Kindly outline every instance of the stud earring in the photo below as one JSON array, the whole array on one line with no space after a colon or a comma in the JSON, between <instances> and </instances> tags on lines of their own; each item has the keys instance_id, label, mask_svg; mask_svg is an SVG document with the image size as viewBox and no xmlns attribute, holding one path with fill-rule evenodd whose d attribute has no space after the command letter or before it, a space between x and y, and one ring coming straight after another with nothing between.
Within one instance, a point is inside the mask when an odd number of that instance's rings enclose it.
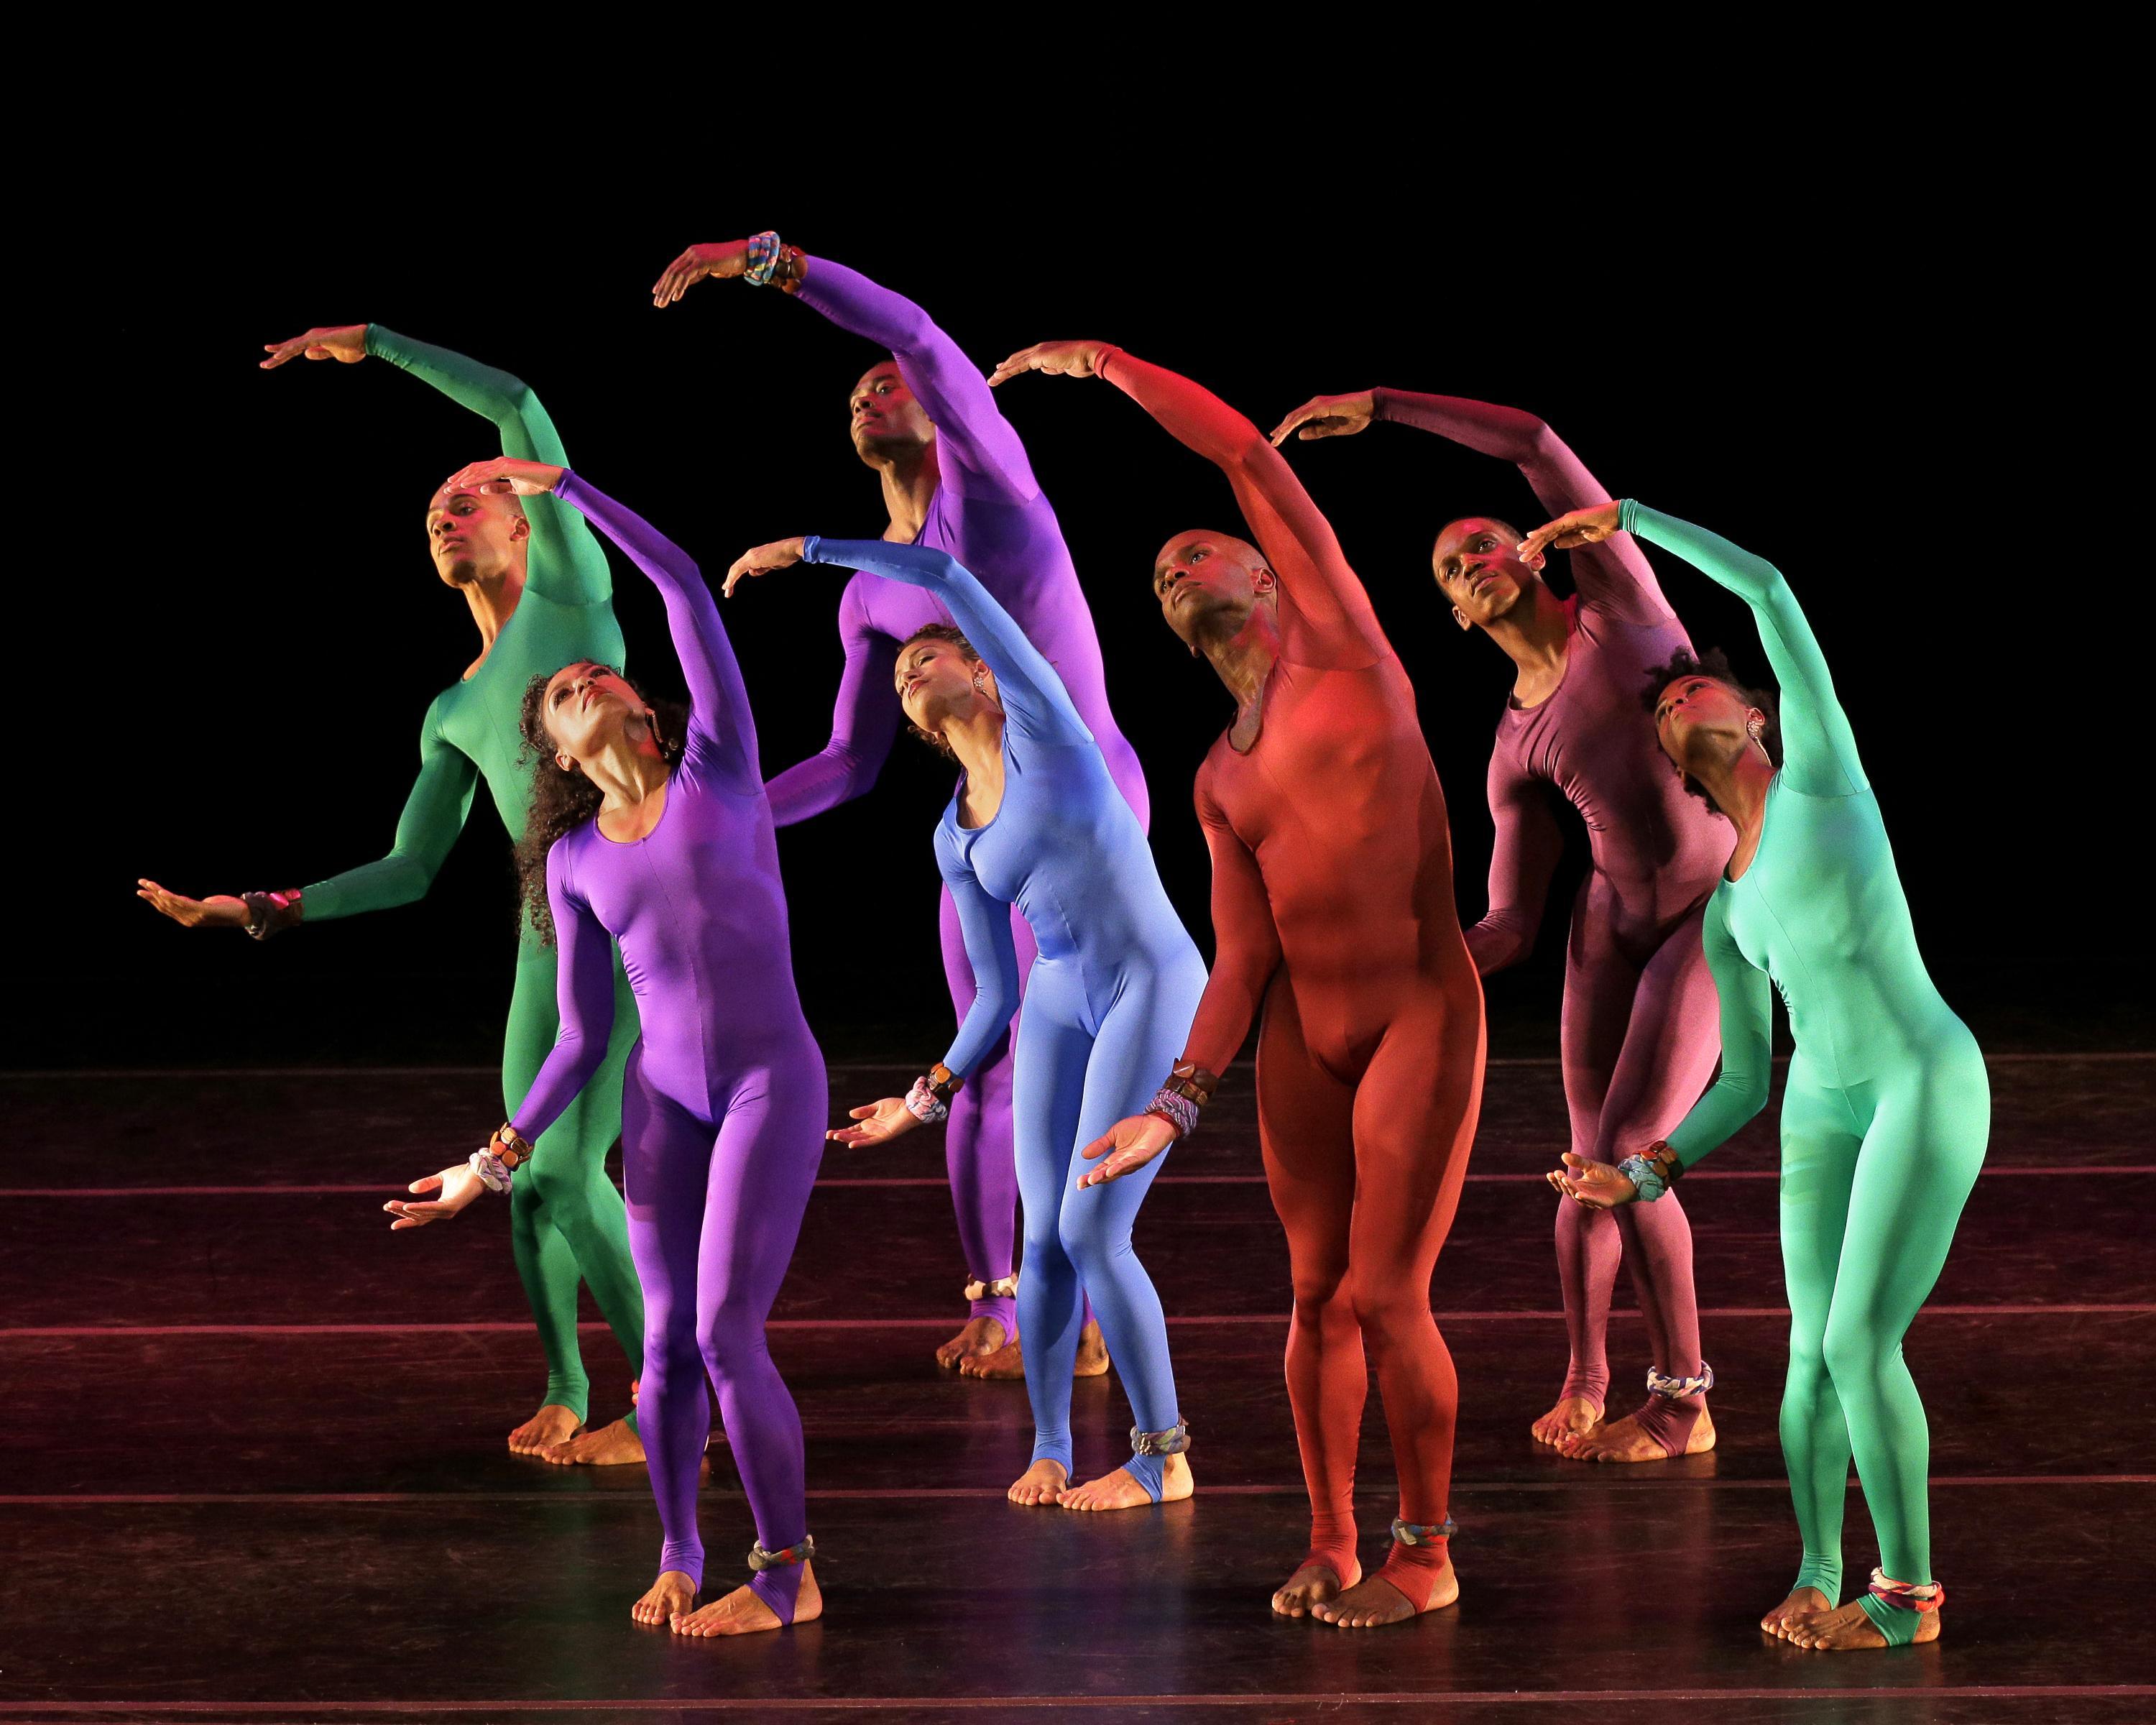
<instances>
[{"instance_id":1,"label":"stud earring","mask_svg":"<svg viewBox=\"0 0 2156 1725\"><path fill-rule=\"evenodd\" d=\"M977 668L973 680L973 687L977 694L985 696L985 681L986 670L985 665Z\"/></svg>"}]
</instances>

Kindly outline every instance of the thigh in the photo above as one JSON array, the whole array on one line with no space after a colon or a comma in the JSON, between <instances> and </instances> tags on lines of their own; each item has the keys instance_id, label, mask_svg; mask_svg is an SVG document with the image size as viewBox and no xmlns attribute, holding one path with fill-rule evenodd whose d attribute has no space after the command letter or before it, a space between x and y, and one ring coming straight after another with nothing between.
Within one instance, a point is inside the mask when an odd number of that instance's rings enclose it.
<instances>
[{"instance_id":1,"label":"thigh","mask_svg":"<svg viewBox=\"0 0 2156 1725\"><path fill-rule=\"evenodd\" d=\"M641 1078L639 1051L631 1056L624 1086L623 1132L624 1184L632 1256L645 1293L648 1320L654 1328L670 1315L677 1301L683 1312L688 1311L703 1224L704 1194L708 1180L714 1131L712 1124L654 1089Z\"/></svg>"},{"instance_id":2,"label":"thigh","mask_svg":"<svg viewBox=\"0 0 2156 1725\"><path fill-rule=\"evenodd\" d=\"M1065 965L1037 962L1015 1044L1013 1091L1013 1139L1022 1203L1029 1237L1054 1231L1085 1108L1086 1085L1095 1038L1086 1027L1084 1003L1079 981Z\"/></svg>"},{"instance_id":3,"label":"thigh","mask_svg":"<svg viewBox=\"0 0 2156 1725\"><path fill-rule=\"evenodd\" d=\"M1479 1113L1486 1055L1480 999L1451 999L1432 992L1412 1004L1390 1024L1357 1088L1353 1114L1354 1153L1359 1193L1353 1230L1355 1260L1427 1276L1455 1213Z\"/></svg>"},{"instance_id":4,"label":"thigh","mask_svg":"<svg viewBox=\"0 0 2156 1725\"><path fill-rule=\"evenodd\" d=\"M1590 874L1576 898L1568 940L1560 1030L1560 1060L1573 1149L1582 1156L1595 1157L1609 1088L1627 1038L1640 971L1616 940L1609 906L1594 890L1596 877Z\"/></svg>"},{"instance_id":5,"label":"thigh","mask_svg":"<svg viewBox=\"0 0 2156 1725\"><path fill-rule=\"evenodd\" d=\"M1825 1333L1842 1254L1861 1137L1847 1101L1840 1092L1817 1083L1798 1063L1793 1063L1782 1109L1779 1205L1781 1242L1794 1338L1816 1343Z\"/></svg>"},{"instance_id":6,"label":"thigh","mask_svg":"<svg viewBox=\"0 0 2156 1725\"><path fill-rule=\"evenodd\" d=\"M790 1262L821 1159L828 1104L824 1065L813 1048L742 1074L732 1086L714 1138L701 1209L700 1310L743 1312L760 1321L775 1299Z\"/></svg>"},{"instance_id":7,"label":"thigh","mask_svg":"<svg viewBox=\"0 0 2156 1725\"><path fill-rule=\"evenodd\" d=\"M1158 1156L1142 1170L1098 1188L1079 1190L1076 1182L1092 1166L1078 1153L1122 1119L1144 1111L1183 1050L1205 981L1204 969L1194 948L1188 966L1178 964L1127 980L1098 1023L1086 1063L1081 1104L1066 1162L1063 1201L1066 1224L1086 1219L1104 1208L1098 1201L1112 1194L1111 1209L1122 1218L1123 1230L1173 1151Z\"/></svg>"},{"instance_id":8,"label":"thigh","mask_svg":"<svg viewBox=\"0 0 2156 1725\"><path fill-rule=\"evenodd\" d=\"M1308 1050L1291 988L1278 975L1267 995L1259 1040L1256 1081L1260 1145L1270 1199L1286 1233L1298 1298L1325 1291L1345 1277L1356 1194L1353 1125L1354 1091L1325 1069Z\"/></svg>"},{"instance_id":9,"label":"thigh","mask_svg":"<svg viewBox=\"0 0 2156 1725\"><path fill-rule=\"evenodd\" d=\"M1637 973L1622 1044L1604 1100L1597 1137L1597 1158L1614 1163L1667 1135L1684 1117L1713 1076L1720 1050L1717 993L1701 940L1705 901L1670 930Z\"/></svg>"}]
</instances>

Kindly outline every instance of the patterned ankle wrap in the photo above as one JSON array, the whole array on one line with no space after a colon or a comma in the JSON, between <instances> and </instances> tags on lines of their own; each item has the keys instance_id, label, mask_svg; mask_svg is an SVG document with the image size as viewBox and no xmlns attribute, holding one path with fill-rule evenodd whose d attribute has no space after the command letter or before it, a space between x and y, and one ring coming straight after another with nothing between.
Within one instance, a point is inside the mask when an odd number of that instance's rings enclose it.
<instances>
[{"instance_id":1,"label":"patterned ankle wrap","mask_svg":"<svg viewBox=\"0 0 2156 1725\"><path fill-rule=\"evenodd\" d=\"M1014 1297L1017 1288L1018 1276L1014 1274L992 1281L971 1278L964 1285L963 1296L971 1303L986 1298L1002 1298Z\"/></svg>"},{"instance_id":2,"label":"patterned ankle wrap","mask_svg":"<svg viewBox=\"0 0 2156 1725\"><path fill-rule=\"evenodd\" d=\"M1187 1421L1179 1420L1176 1427L1160 1432L1145 1432L1134 1426L1130 1434L1133 1455L1166 1455L1184 1453L1190 1446L1190 1436Z\"/></svg>"},{"instance_id":3,"label":"patterned ankle wrap","mask_svg":"<svg viewBox=\"0 0 2156 1725\"><path fill-rule=\"evenodd\" d=\"M747 1563L752 1571L760 1573L774 1568L808 1563L815 1554L813 1537L805 1536L794 1544L774 1553L765 1548L759 1540L753 1544L747 1558Z\"/></svg>"},{"instance_id":4,"label":"patterned ankle wrap","mask_svg":"<svg viewBox=\"0 0 2156 1725\"><path fill-rule=\"evenodd\" d=\"M1715 1382L1715 1375L1710 1363L1702 1361L1700 1375L1683 1378L1671 1377L1650 1367L1646 1375L1646 1388L1651 1394L1672 1399L1683 1399L1712 1390Z\"/></svg>"},{"instance_id":5,"label":"patterned ankle wrap","mask_svg":"<svg viewBox=\"0 0 2156 1725\"><path fill-rule=\"evenodd\" d=\"M1658 1141L1644 1153L1625 1158L1619 1164L1619 1170L1635 1183L1640 1202L1653 1202L1663 1196L1683 1172L1675 1153L1666 1142Z\"/></svg>"},{"instance_id":6,"label":"patterned ankle wrap","mask_svg":"<svg viewBox=\"0 0 2156 1725\"><path fill-rule=\"evenodd\" d=\"M1885 1604L1904 1609L1922 1613L1938 1610L1943 1604L1944 1592L1943 1584L1908 1584L1895 1582L1886 1577L1882 1570L1876 1567L1871 1572L1869 1592Z\"/></svg>"},{"instance_id":7,"label":"patterned ankle wrap","mask_svg":"<svg viewBox=\"0 0 2156 1725\"><path fill-rule=\"evenodd\" d=\"M1416 1547L1452 1537L1457 1531L1457 1522L1449 1517L1440 1524L1412 1524L1397 1517L1391 1523L1391 1538L1397 1543L1405 1546Z\"/></svg>"}]
</instances>

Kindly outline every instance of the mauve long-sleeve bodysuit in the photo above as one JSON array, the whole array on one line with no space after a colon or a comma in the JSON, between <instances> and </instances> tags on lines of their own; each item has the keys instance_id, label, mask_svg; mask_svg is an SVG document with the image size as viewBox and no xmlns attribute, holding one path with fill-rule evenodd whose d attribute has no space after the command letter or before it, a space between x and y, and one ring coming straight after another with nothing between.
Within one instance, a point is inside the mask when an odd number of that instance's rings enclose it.
<instances>
[{"instance_id":1,"label":"mauve long-sleeve bodysuit","mask_svg":"<svg viewBox=\"0 0 2156 1725\"><path fill-rule=\"evenodd\" d=\"M1560 1056L1574 1152L1612 1165L1666 1136L1711 1080L1720 1047L1715 989L1701 943L1701 912L1734 843L1732 828L1681 788L1639 705L1647 674L1692 645L1633 536L1622 533L1569 554L1576 594L1565 603L1571 627L1563 678L1556 691L1531 708L1512 700L1499 722L1486 782L1495 832L1486 914L1466 937L1485 977L1528 956L1563 844L1553 803L1568 802L1586 826L1592 863L1572 905L1561 1020ZM1607 1318L1620 1256L1629 1263L1656 1371L1682 1380L1702 1371L1689 1224L1675 1203L1592 1212L1561 1198L1556 1206L1556 1248L1570 1348L1563 1395L1607 1400ZM1443 436L1518 466L1548 518L1610 501L1594 477L1541 419L1517 409L1460 398L1382 389L1373 393L1378 417ZM1635 1416L1672 1455L1682 1453L1705 1397L1649 1397Z\"/></svg>"},{"instance_id":2,"label":"mauve long-sleeve bodysuit","mask_svg":"<svg viewBox=\"0 0 2156 1725\"><path fill-rule=\"evenodd\" d=\"M1019 437L1003 416L982 372L919 306L828 258L809 257L796 296L842 327L887 350L936 428L940 480L915 545L947 552L975 576L1054 667L1142 829L1150 806L1141 764L1110 713L1096 627L1053 507L1036 481ZM821 752L773 777L767 788L777 824L796 823L866 792L887 757L902 716L891 679L897 645L923 624L954 621L934 593L861 571L847 582L839 605L839 630L845 656L829 741ZM1013 1147L1010 1043L1004 1037L951 1106L945 1148L957 1227L971 1276L987 1284L1012 1273L1017 1186ZM978 988L948 891L941 895L940 939L947 983L958 1018L969 1011ZM994 1317L1010 1337L1018 1334L1014 1301L990 1295L973 1303L973 1315ZM1014 906L1010 927L1024 976L1034 952L1033 936Z\"/></svg>"},{"instance_id":3,"label":"mauve long-sleeve bodysuit","mask_svg":"<svg viewBox=\"0 0 2156 1725\"><path fill-rule=\"evenodd\" d=\"M1419 722L1411 685L1328 525L1281 455L1249 420L1190 381L1111 348L1097 368L1182 441L1224 470L1252 536L1278 578L1281 651L1264 691L1260 734L1245 753L1222 736L1199 768L1194 798L1212 856L1216 959L1185 1050L1189 1060L1223 1071L1262 1008L1256 1082L1261 1144L1271 1197L1287 1235L1295 1298L1285 1367L1313 1517L1309 1555L1345 1580L1354 1572L1353 1467L1370 1365L1375 1366L1399 1473L1400 1519L1433 1529L1446 1522L1457 1405L1456 1375L1430 1307L1435 1263L1455 1211L1480 1105L1485 1049L1481 988L1456 919L1445 800ZM1394 1546L1380 1574L1419 1609L1447 1559L1445 1538Z\"/></svg>"},{"instance_id":4,"label":"mauve long-sleeve bodysuit","mask_svg":"<svg viewBox=\"0 0 2156 1725\"><path fill-rule=\"evenodd\" d=\"M625 1073L623 1139L629 1235L645 1300L645 1349L640 1395L641 1430L665 1536L660 1566L702 1581L704 1553L695 1518L698 1474L709 1430L708 1372L762 1544L777 1553L806 1534L802 1430L797 1409L767 1349L763 1326L790 1260L821 1157L828 1101L824 1060L801 1012L792 968L787 910L746 691L716 607L692 560L634 515L569 474L554 493L613 539L661 590L692 701L685 750L672 768L660 819L644 839L616 843L590 822L558 839L548 855L548 891L559 946L561 1035L511 1122L532 1140L567 1106L603 1055L613 1014L610 934L618 942L642 1022ZM749 1584L785 1623L791 1621L802 1569L792 1564L761 1572Z\"/></svg>"}]
</instances>

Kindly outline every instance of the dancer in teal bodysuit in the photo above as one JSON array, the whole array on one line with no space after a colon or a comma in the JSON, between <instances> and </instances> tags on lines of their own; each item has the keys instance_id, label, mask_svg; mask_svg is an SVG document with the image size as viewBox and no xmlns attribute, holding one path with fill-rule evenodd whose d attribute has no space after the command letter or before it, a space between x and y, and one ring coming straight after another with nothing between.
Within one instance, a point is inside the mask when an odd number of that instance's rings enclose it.
<instances>
[{"instance_id":1,"label":"dancer in teal bodysuit","mask_svg":"<svg viewBox=\"0 0 2156 1725\"><path fill-rule=\"evenodd\" d=\"M1597 542L1620 529L1684 557L1751 605L1780 691L1781 764L1770 759L1771 716L1725 680L1693 664L1677 663L1647 691L1661 745L1694 786L1738 828L1737 850L1706 911L1702 940L1721 998L1722 1076L1663 1143L1612 1168L1568 1154L1553 1184L1591 1208L1653 1198L1763 1109L1769 1094L1771 985L1782 993L1794 1042L1782 1116L1781 1231L1793 1326L1780 1431L1805 1553L1791 1595L1761 1626L1802 1646L1835 1650L1935 1640L1943 1591L1932 1579L1927 1489L1928 1433L1923 1407L1902 1353L1902 1337L1936 1282L1984 1155L1990 1118L1988 1076L1974 1036L1939 995L1923 965L1881 818L1816 641L1780 572L1718 536L1629 501L1568 514L1531 534L1521 554ZM1881 1546L1871 1590L1838 1610L1846 1476L1852 1453Z\"/></svg>"},{"instance_id":2,"label":"dancer in teal bodysuit","mask_svg":"<svg viewBox=\"0 0 2156 1725\"><path fill-rule=\"evenodd\" d=\"M550 495L525 499L446 489L430 500L427 534L439 575L469 600L485 645L478 660L429 706L419 737L420 768L387 856L292 892L235 898L187 901L146 881L138 895L187 925L254 926L257 933L407 904L424 897L464 825L480 778L513 841L524 832L531 774L520 768L520 706L530 677L581 660L621 667L624 655L606 556L583 518ZM582 1437L589 1389L578 1343L578 1286L583 1280L634 1367L642 1362L643 1301L629 1255L623 1198L605 1172L605 1158L620 1129L624 1062L638 1030L634 1000L616 960L614 1024L601 1070L540 1141L531 1179L516 1182L511 1207L514 1258L538 1326L549 1374L542 1407L510 1435L511 1449L562 1462L642 1462L634 1415ZM566 465L567 455L546 408L519 378L372 325L320 329L270 348L270 369L298 356L355 363L369 355L388 360L497 425L505 455ZM555 948L536 939L527 922L521 930L503 1063L505 1108L513 1108L530 1089L557 1034Z\"/></svg>"}]
</instances>

